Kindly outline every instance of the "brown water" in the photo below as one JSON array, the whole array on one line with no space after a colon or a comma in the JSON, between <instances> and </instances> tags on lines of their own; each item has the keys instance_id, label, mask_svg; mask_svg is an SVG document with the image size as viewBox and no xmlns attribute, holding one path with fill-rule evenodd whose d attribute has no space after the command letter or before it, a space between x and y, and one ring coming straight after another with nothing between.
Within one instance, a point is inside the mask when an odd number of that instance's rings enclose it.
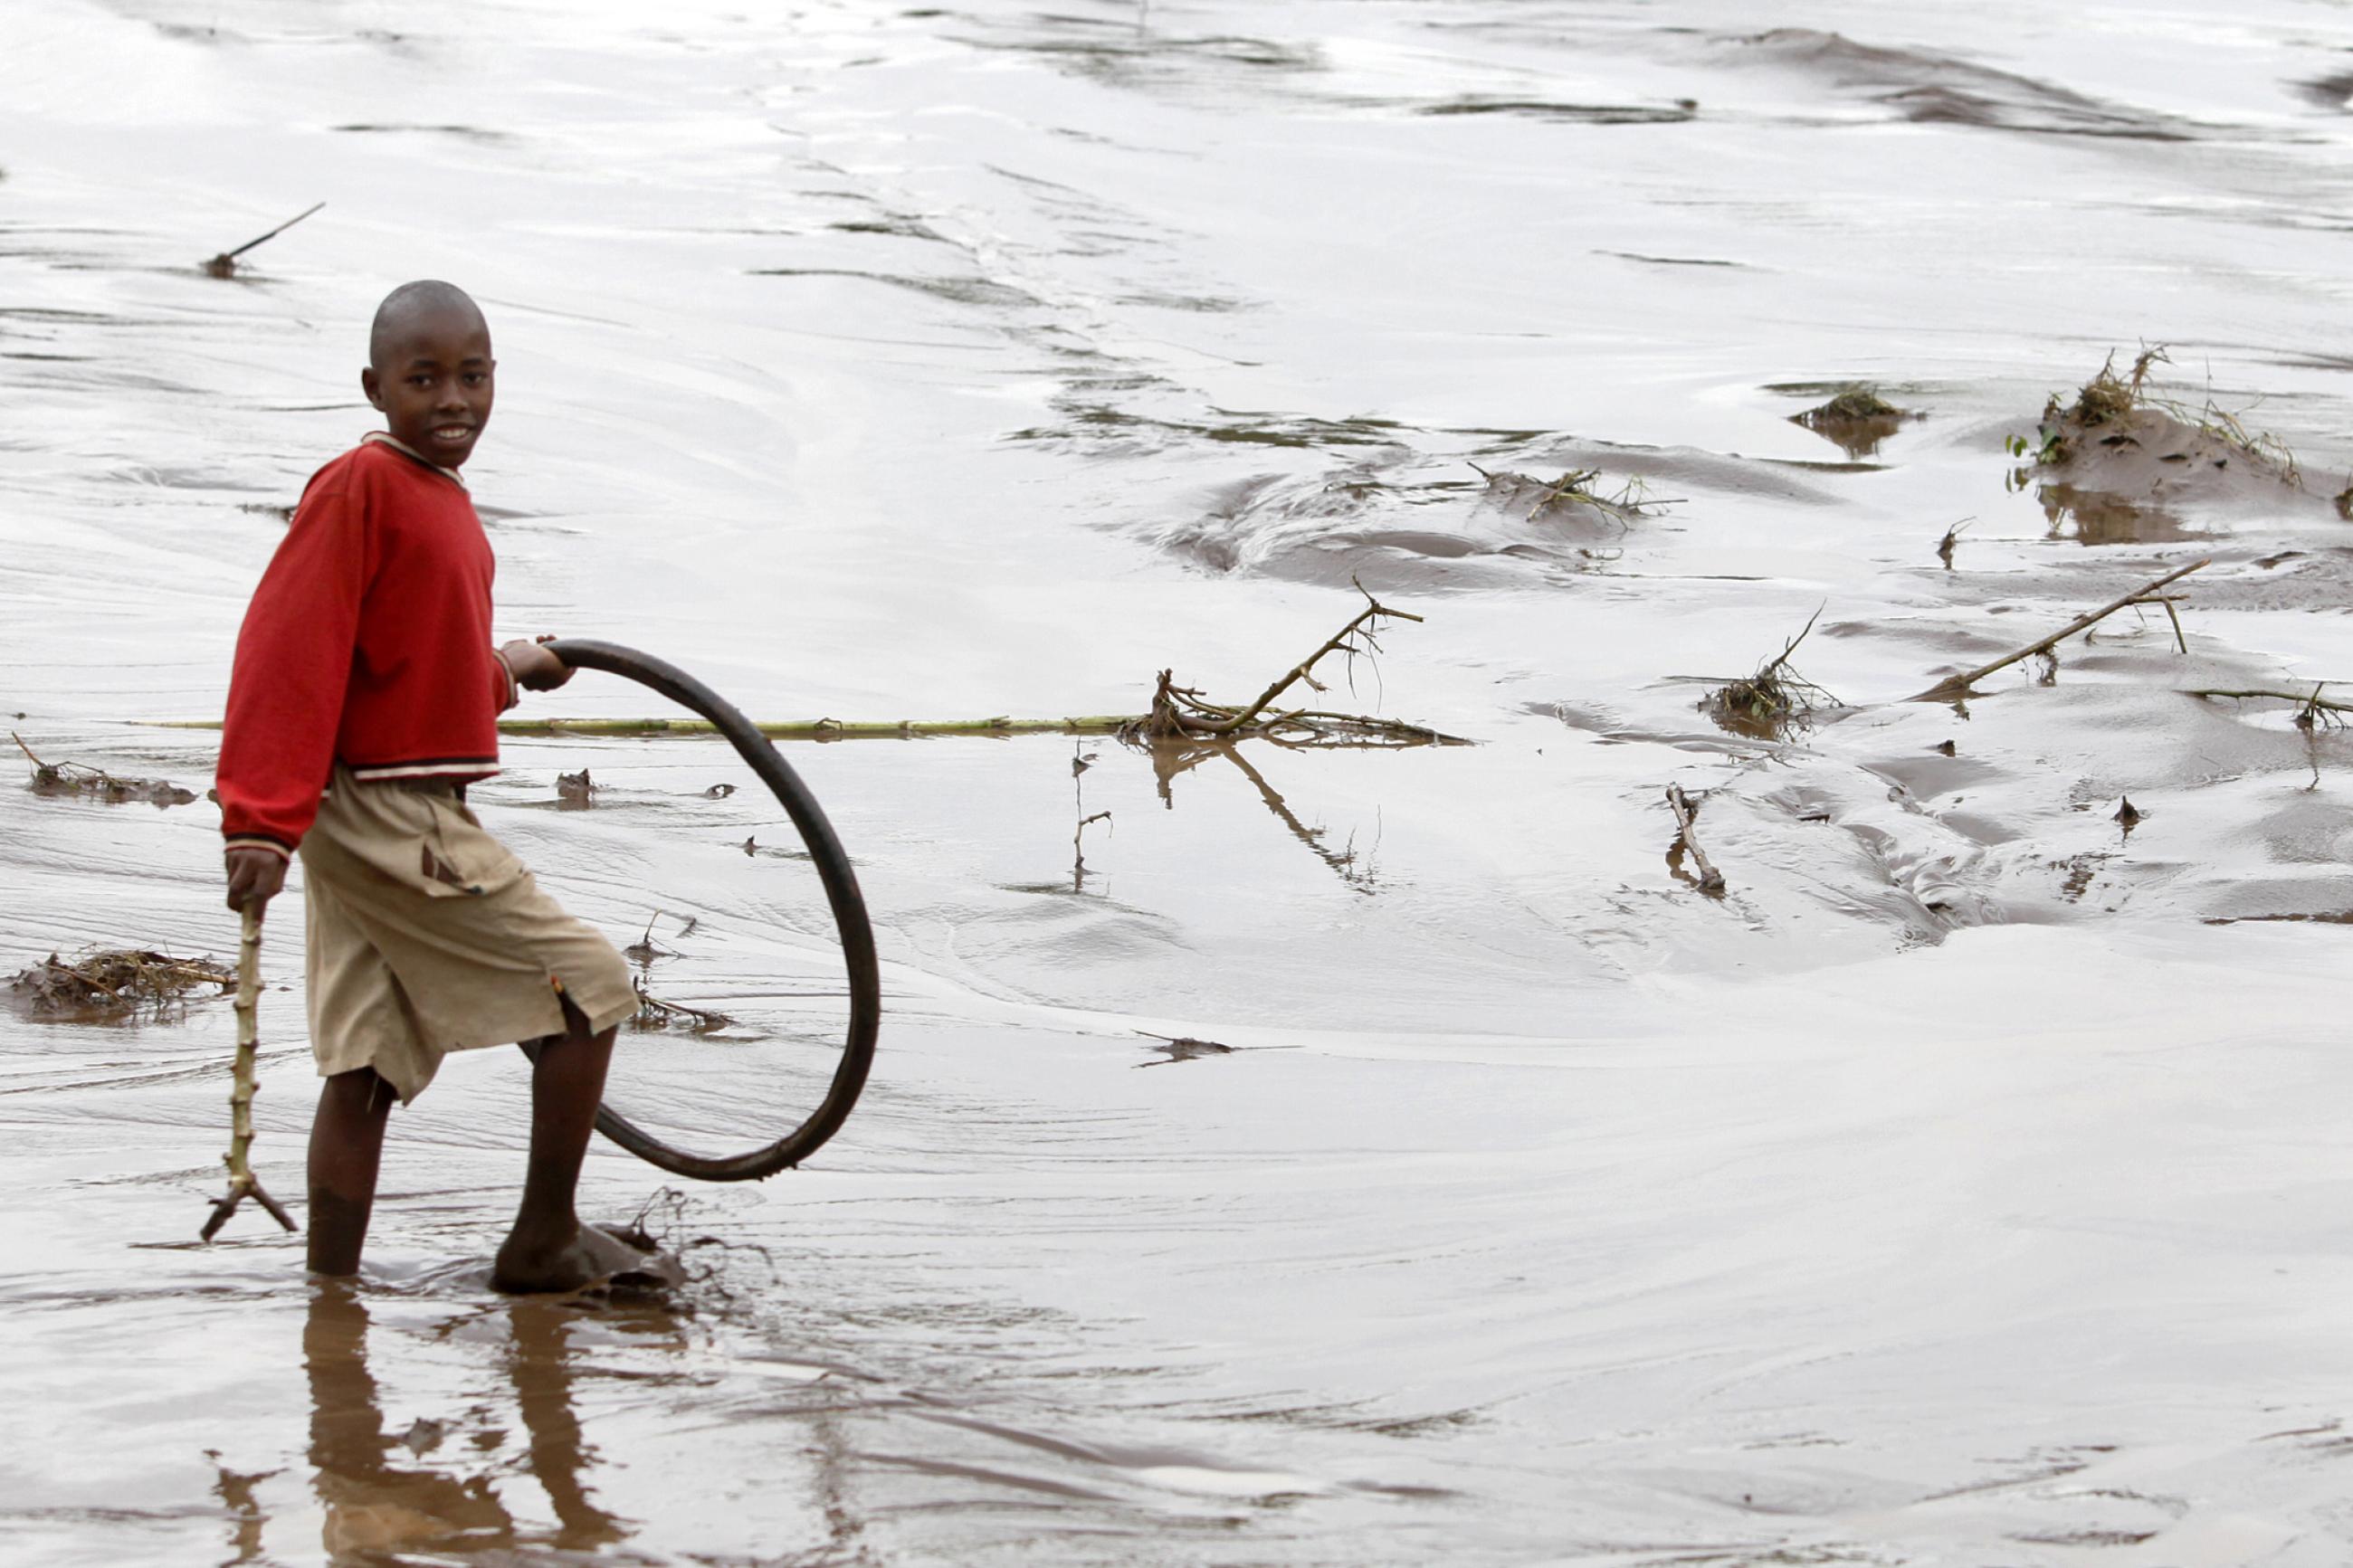
<instances>
[{"instance_id":1,"label":"brown water","mask_svg":"<svg viewBox=\"0 0 2353 1568\"><path fill-rule=\"evenodd\" d=\"M1485 0L934 8L29 0L0 18L0 708L40 753L203 788L211 738L139 723L217 713L236 621L305 475L370 425L354 377L366 312L399 279L448 275L484 299L502 360L499 417L470 472L501 553L503 625L615 638L674 658L762 717L885 720L1135 711L1157 671L1245 698L1356 612L1351 577L1415 614L1335 697L1477 738L1467 750L1148 753L1061 737L797 747L874 908L891 1011L868 1099L821 1158L762 1187L682 1193L612 1149L591 1158L589 1211L663 1229L697 1277L669 1302L505 1303L484 1282L521 1170L521 1058L468 1058L396 1123L366 1279L322 1292L259 1215L195 1247L225 1134L226 1005L109 1026L0 1011L0 1171L17 1259L0 1294L0 1560L30 1563L2343 1563L2342 1475L2352 1409L2340 915L2353 908L2352 742L2188 688L2295 688L2349 675L2343 234L2353 221L2345 13L2325 4L1773 7ZM571 905L626 941L656 921L649 984L735 1026L626 1036L614 1096L636 1116L713 1149L766 1139L828 1068L840 988L814 878L722 745L518 741L483 809ZM98 943L226 953L214 811L0 792L0 968ZM2284 439L2308 484L2123 461L2037 474L2004 451L2044 403L2152 342L2167 395ZM2202 554L2182 621L2131 611L1956 705L1900 700ZM1821 610L1797 664L1841 703L1778 739L1722 730L1698 706ZM299 994L267 996L259 1168L291 1190L311 1092ZM1634 520L1523 504L1479 475L1578 468L1668 505ZM1921 416L1841 444L1788 419L1857 379ZM1726 896L1695 889L1662 794L1689 789ZM195 264L322 198L330 205L220 281ZM587 676L539 712L646 712L644 693ZM299 980L297 922L277 922L264 961L274 987ZM588 767L595 808L557 812L556 774Z\"/></svg>"}]
</instances>

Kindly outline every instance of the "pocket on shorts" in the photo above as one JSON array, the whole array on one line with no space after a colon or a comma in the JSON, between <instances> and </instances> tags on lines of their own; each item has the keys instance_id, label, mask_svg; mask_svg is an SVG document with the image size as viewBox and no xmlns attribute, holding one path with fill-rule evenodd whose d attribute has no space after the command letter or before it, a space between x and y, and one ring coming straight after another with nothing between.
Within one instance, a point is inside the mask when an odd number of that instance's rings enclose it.
<instances>
[{"instance_id":1,"label":"pocket on shorts","mask_svg":"<svg viewBox=\"0 0 2353 1568\"><path fill-rule=\"evenodd\" d=\"M419 847L418 875L427 892L441 896L486 897L512 885L527 874L522 861L481 826L471 812L448 795L408 791L427 820Z\"/></svg>"}]
</instances>

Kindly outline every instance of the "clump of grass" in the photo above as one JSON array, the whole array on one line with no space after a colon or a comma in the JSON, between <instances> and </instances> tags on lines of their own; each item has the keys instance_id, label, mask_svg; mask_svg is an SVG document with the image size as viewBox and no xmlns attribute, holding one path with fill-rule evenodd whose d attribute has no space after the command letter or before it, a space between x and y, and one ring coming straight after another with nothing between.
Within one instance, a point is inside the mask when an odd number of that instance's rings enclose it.
<instances>
[{"instance_id":1,"label":"clump of grass","mask_svg":"<svg viewBox=\"0 0 2353 1568\"><path fill-rule=\"evenodd\" d=\"M186 999L188 993L208 985L222 993L236 985L236 974L206 959L177 957L149 950L100 950L67 963L56 954L12 977L10 985L37 1013L132 1016L149 1008L159 1015Z\"/></svg>"},{"instance_id":2,"label":"clump of grass","mask_svg":"<svg viewBox=\"0 0 2353 1568\"><path fill-rule=\"evenodd\" d=\"M1650 496L1645 481L1639 476L1627 478L1614 491L1605 490L1602 473L1597 468L1570 468L1551 482L1513 470L1490 471L1472 462L1472 466L1485 482L1489 495L1502 504L1524 507L1530 521L1552 514L1571 514L1582 510L1621 526L1630 521L1656 515L1677 500Z\"/></svg>"},{"instance_id":3,"label":"clump of grass","mask_svg":"<svg viewBox=\"0 0 2353 1568\"><path fill-rule=\"evenodd\" d=\"M2116 373L2112 351L2099 373L2081 387L2073 405L2063 406L2056 393L2048 399L2040 422L2037 445L2013 435L2007 445L2010 455L2038 467L2063 466L2075 458L2088 440L2112 445L2133 439L2122 428L2137 410L2149 409L2193 430L2211 443L2269 469L2295 489L2304 488L2300 467L2290 447L2271 432L2249 432L2239 415L2219 407L2210 395L2195 407L2175 399L2156 395L2150 384L2153 366L2171 363L2164 344L2143 348L2126 374Z\"/></svg>"},{"instance_id":4,"label":"clump of grass","mask_svg":"<svg viewBox=\"0 0 2353 1568\"><path fill-rule=\"evenodd\" d=\"M1811 632L1821 612L1819 607L1799 633L1750 675L1728 681L1712 689L1698 706L1725 730L1762 739L1780 739L1819 708L1841 706L1836 697L1802 675L1791 661L1794 651Z\"/></svg>"}]
</instances>

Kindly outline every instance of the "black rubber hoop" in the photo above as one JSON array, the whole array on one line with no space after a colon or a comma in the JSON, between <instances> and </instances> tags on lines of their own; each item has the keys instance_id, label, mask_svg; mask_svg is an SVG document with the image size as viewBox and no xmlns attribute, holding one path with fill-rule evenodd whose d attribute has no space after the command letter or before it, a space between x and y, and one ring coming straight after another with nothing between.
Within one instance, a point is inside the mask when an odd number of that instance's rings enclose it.
<instances>
[{"instance_id":1,"label":"black rubber hoop","mask_svg":"<svg viewBox=\"0 0 2353 1568\"><path fill-rule=\"evenodd\" d=\"M847 966L850 1008L844 1052L824 1100L803 1122L770 1145L732 1157L703 1156L675 1148L605 1105L599 1107L596 1129L619 1145L663 1170L686 1177L712 1182L759 1180L797 1164L822 1146L844 1123L862 1090L873 1056L881 1017L880 977L872 931L851 865L817 801L775 746L738 710L700 682L665 661L622 646L596 640L566 638L547 644L548 650L568 666L608 672L637 681L710 721L782 804L810 854L830 905Z\"/></svg>"}]
</instances>

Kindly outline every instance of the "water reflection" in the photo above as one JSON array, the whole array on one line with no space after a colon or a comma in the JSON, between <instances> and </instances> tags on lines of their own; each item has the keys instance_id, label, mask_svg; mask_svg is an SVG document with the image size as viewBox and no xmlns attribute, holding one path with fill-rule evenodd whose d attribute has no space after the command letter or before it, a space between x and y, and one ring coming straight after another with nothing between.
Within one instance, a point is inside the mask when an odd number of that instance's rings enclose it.
<instances>
[{"instance_id":1,"label":"water reflection","mask_svg":"<svg viewBox=\"0 0 2353 1568\"><path fill-rule=\"evenodd\" d=\"M331 1563L380 1562L382 1553L423 1550L472 1553L531 1545L588 1551L628 1540L635 1526L596 1505L587 1478L598 1457L586 1441L573 1400L577 1372L568 1338L582 1315L576 1307L548 1301L520 1301L507 1307L512 1345L504 1361L528 1444L525 1469L540 1484L556 1518L554 1529L521 1527L486 1466L503 1444L504 1433L492 1426L470 1434L463 1474L430 1462L450 1432L448 1422L421 1418L401 1434L388 1433L378 1384L369 1362L371 1314L363 1296L344 1283L316 1285L302 1341L312 1407L309 1457L324 1517L322 1542ZM239 1517L239 1551L258 1549L259 1521Z\"/></svg>"},{"instance_id":2,"label":"water reflection","mask_svg":"<svg viewBox=\"0 0 2353 1568\"><path fill-rule=\"evenodd\" d=\"M1261 801L1285 829L1355 891L1369 896L1378 891L1375 858L1377 847L1359 852L1353 835L1338 848L1326 842L1329 829L1307 826L1233 741L1160 740L1149 742L1160 796L1165 806L1174 809L1173 782L1212 758L1223 758L1240 771ZM1293 751L1326 749L1268 739L1265 743Z\"/></svg>"}]
</instances>

